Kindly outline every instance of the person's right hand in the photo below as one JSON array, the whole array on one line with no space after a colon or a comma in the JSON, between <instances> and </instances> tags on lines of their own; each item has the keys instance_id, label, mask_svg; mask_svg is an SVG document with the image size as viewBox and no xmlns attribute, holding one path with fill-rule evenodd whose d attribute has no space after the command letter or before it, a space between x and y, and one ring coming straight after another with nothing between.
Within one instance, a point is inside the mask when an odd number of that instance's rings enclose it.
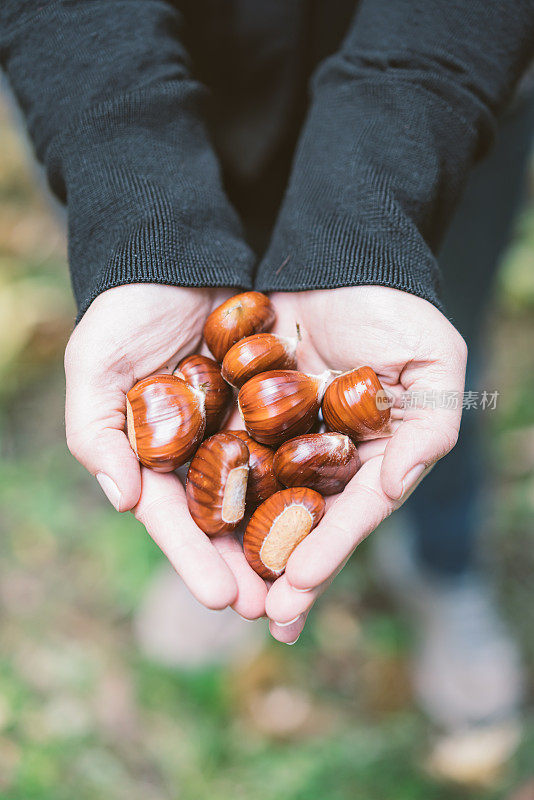
<instances>
[{"instance_id":1,"label":"person's right hand","mask_svg":"<svg viewBox=\"0 0 534 800\"><path fill-rule=\"evenodd\" d=\"M232 534L211 540L195 525L188 511L183 485L174 473L156 473L140 466L125 433L125 395L136 381L153 373L172 372L180 360L199 346L206 317L226 296L212 289L197 289L147 284L133 284L110 289L95 299L72 334L65 353L66 389L66 433L69 450L97 479L111 503L120 511L132 510L198 600L209 608L220 609L230 605L242 616L252 619L264 615L266 588L263 580L250 568L238 543Z\"/></svg>"}]
</instances>

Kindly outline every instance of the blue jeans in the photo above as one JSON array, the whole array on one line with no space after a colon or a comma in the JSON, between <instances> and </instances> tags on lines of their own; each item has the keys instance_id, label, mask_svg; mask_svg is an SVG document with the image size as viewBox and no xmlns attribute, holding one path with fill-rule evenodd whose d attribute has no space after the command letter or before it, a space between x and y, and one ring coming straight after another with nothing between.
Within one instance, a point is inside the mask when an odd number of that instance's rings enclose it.
<instances>
[{"instance_id":1,"label":"blue jeans","mask_svg":"<svg viewBox=\"0 0 534 800\"><path fill-rule=\"evenodd\" d=\"M449 318L465 338L469 348L468 368L466 389L480 390L478 383L484 355L482 340L485 318L491 298L493 280L502 255L511 237L515 220L523 198L526 184L528 158L534 131L534 97L528 96L517 101L503 119L494 148L488 156L473 172L440 254L440 263L444 279L444 298ZM482 410L465 410L459 440L455 449L437 465L405 505L414 526L417 556L427 569L442 574L458 574L473 567L476 560L476 539L479 528L479 511L487 461L484 457L479 425Z\"/></svg>"}]
</instances>

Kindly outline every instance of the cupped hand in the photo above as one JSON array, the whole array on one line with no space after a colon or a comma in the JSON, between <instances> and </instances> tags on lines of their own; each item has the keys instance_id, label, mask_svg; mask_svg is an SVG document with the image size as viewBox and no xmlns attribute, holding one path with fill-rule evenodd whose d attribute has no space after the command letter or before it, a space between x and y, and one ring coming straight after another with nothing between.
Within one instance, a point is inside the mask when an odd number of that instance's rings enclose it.
<instances>
[{"instance_id":1,"label":"cupped hand","mask_svg":"<svg viewBox=\"0 0 534 800\"><path fill-rule=\"evenodd\" d=\"M298 638L312 604L344 565L357 546L391 513L400 506L433 464L451 450L457 439L460 423L467 350L462 337L440 311L428 302L405 292L378 286L364 286L330 290L272 295L278 317L275 331L284 335L292 335L298 322L302 339L298 349L299 369L317 374L327 369L344 371L364 365L371 366L396 399L392 414L392 431L386 436L360 444L358 448L363 465L341 494L328 499L324 519L291 554L285 573L270 587L266 602L272 636L289 644ZM401 397L412 392L417 402L402 409ZM443 393L458 400L443 407Z\"/></svg>"},{"instance_id":2,"label":"cupped hand","mask_svg":"<svg viewBox=\"0 0 534 800\"><path fill-rule=\"evenodd\" d=\"M74 456L96 477L111 503L120 511L132 510L198 600L209 608L220 609L230 605L244 617L253 619L263 615L266 590L264 582L251 570L235 537L230 535L211 540L199 529L190 517L182 483L174 473L160 474L140 467L125 434L125 395L136 381L153 373L172 372L183 357L199 348L205 316L229 294L210 289L196 289L146 284L133 284L110 289L95 299L72 334L65 353L66 389L66 430L68 447Z\"/></svg>"}]
</instances>

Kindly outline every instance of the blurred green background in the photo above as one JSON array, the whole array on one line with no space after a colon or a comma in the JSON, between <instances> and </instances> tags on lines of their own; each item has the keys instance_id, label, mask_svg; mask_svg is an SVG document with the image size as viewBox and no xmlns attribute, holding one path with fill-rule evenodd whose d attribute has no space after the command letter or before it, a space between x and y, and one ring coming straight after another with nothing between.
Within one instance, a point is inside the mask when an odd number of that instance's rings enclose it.
<instances>
[{"instance_id":1,"label":"blurred green background","mask_svg":"<svg viewBox=\"0 0 534 800\"><path fill-rule=\"evenodd\" d=\"M6 800L158 800L180 798L184 800L308 800L468 798L522 800L534 799L534 714L526 708L524 740L509 764L493 764L482 742L465 768L465 752L452 744L446 758L436 759L434 732L413 707L407 676L410 653L410 631L374 583L365 544L317 608L297 646L290 649L269 640L224 667L177 671L144 660L135 644L131 622L144 590L163 558L132 516L114 514L94 481L71 458L64 445L62 352L75 315L67 276L65 235L38 180L24 141L5 102L0 104L0 796ZM491 349L487 384L502 391L498 410L485 415L495 509L490 516L484 544L508 618L521 639L530 673L529 699L533 698L534 658L534 525L534 178L529 201L502 269L487 335Z\"/></svg>"}]
</instances>

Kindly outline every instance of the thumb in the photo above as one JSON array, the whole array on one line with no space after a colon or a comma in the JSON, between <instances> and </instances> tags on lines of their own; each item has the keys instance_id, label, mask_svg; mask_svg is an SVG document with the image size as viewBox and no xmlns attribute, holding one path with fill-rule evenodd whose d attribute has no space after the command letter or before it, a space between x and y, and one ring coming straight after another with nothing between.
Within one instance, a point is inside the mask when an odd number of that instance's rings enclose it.
<instances>
[{"instance_id":1,"label":"thumb","mask_svg":"<svg viewBox=\"0 0 534 800\"><path fill-rule=\"evenodd\" d=\"M88 370L74 358L66 357L65 365L66 377L66 408L65 415L67 444L71 453L89 472L95 476L104 492L114 507L119 511L130 510L138 503L141 491L141 479L140 466L124 432L125 418L125 394L129 387L127 375Z\"/></svg>"},{"instance_id":2,"label":"thumb","mask_svg":"<svg viewBox=\"0 0 534 800\"><path fill-rule=\"evenodd\" d=\"M458 427L452 420L445 419L439 415L435 418L404 420L386 446L381 471L381 485L384 492L394 500L404 500L430 467L452 449L457 441Z\"/></svg>"},{"instance_id":3,"label":"thumb","mask_svg":"<svg viewBox=\"0 0 534 800\"><path fill-rule=\"evenodd\" d=\"M433 370L423 367L419 367L417 377L409 376L407 383L411 392L408 396L409 406L405 411L403 420L386 446L381 471L381 485L384 492L394 500L404 499L415 486L428 468L445 455L455 446L459 432L464 381L464 370L458 362L457 369L445 370Z\"/></svg>"}]
</instances>

